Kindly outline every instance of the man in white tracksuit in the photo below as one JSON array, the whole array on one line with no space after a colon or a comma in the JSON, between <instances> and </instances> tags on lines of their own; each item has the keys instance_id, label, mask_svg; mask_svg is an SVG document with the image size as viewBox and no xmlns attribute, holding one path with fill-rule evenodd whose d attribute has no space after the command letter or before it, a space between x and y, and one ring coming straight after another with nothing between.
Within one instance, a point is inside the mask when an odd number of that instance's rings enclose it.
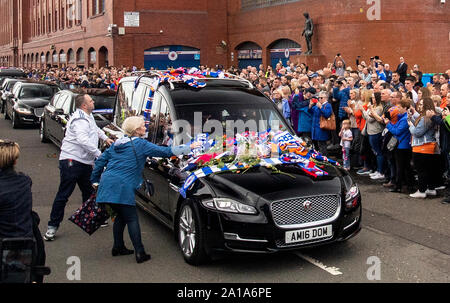
<instances>
[{"instance_id":1,"label":"man in white tracksuit","mask_svg":"<svg viewBox=\"0 0 450 303\"><path fill-rule=\"evenodd\" d=\"M71 117L67 124L65 136L62 143L59 161L60 177L60 185L53 204L47 231L44 237L45 240L50 241L54 240L56 232L63 219L65 206L77 183L82 193L83 202L87 200L93 192L93 188L90 179L94 163L101 153L98 147L99 138L105 141L109 146L113 141L107 137L103 131L97 127L92 112L95 107L94 102L90 96L86 94L80 94L75 99L76 110Z\"/></svg>"}]
</instances>

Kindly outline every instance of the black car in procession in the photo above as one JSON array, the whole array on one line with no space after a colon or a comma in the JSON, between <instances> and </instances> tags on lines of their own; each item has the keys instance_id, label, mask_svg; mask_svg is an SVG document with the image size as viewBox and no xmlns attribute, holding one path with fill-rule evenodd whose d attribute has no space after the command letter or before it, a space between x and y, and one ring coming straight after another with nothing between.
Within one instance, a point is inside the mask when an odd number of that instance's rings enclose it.
<instances>
[{"instance_id":1,"label":"black car in procession","mask_svg":"<svg viewBox=\"0 0 450 303\"><path fill-rule=\"evenodd\" d=\"M70 117L75 110L75 97L81 93L86 93L95 101L95 109L93 113L95 119L98 127L102 128L111 123L113 115L113 109L115 101L116 92L108 89L98 89L90 88L88 89L66 90L59 91L44 109L44 111L40 120L40 136L41 142L45 143L51 141L60 148L65 134L65 127Z\"/></svg>"},{"instance_id":2,"label":"black car in procession","mask_svg":"<svg viewBox=\"0 0 450 303\"><path fill-rule=\"evenodd\" d=\"M313 179L295 166L281 165L279 169L290 174L296 178L281 174L273 174L271 170L264 167L253 169L243 174L223 172L199 179L185 199L179 192L186 176L181 177L176 163L156 158L149 158L143 173L144 183L135 196L137 204L173 230L186 263L194 265L202 263L212 254L220 251L267 253L295 249L346 240L357 234L361 228L361 196L357 185L344 169L335 166L325 167L329 175ZM172 121L183 119L194 125L194 112L201 112L203 121L210 118L221 121L230 120L280 120L280 129L294 133L273 103L247 81L235 80L207 79L205 88L193 88L182 82L165 83L159 86L155 93L152 109L148 140L162 146L166 141L166 135ZM150 75L141 78L138 87L134 88L136 77L128 77L121 80L118 90L114 118L115 129L104 128L111 134L119 137L121 124L127 115L142 115L151 84ZM176 135L174 145L179 143Z\"/></svg>"},{"instance_id":3,"label":"black car in procession","mask_svg":"<svg viewBox=\"0 0 450 303\"><path fill-rule=\"evenodd\" d=\"M18 81L14 86L12 90L12 94L6 98L5 111L5 119L11 119L13 128L17 128L23 125L38 125L40 116L41 116L44 108L49 102L52 97L60 90L59 86L51 82L43 81L26 80L22 81Z\"/></svg>"},{"instance_id":4,"label":"black car in procession","mask_svg":"<svg viewBox=\"0 0 450 303\"><path fill-rule=\"evenodd\" d=\"M23 78L4 78L0 89L0 95L1 109L1 113L5 113L6 101L7 99L12 96L12 90L15 84L20 81L27 81L27 79Z\"/></svg>"}]
</instances>

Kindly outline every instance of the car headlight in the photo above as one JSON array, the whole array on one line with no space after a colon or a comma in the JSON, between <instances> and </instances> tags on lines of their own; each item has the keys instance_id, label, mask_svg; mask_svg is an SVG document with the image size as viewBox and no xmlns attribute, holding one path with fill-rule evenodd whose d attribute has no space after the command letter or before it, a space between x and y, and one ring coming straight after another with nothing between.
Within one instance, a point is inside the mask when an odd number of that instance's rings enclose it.
<instances>
[{"instance_id":1,"label":"car headlight","mask_svg":"<svg viewBox=\"0 0 450 303\"><path fill-rule=\"evenodd\" d=\"M345 201L347 210L348 209L353 208L357 206L358 204L359 189L357 185L355 184L350 188L346 194Z\"/></svg>"},{"instance_id":2,"label":"car headlight","mask_svg":"<svg viewBox=\"0 0 450 303\"><path fill-rule=\"evenodd\" d=\"M246 214L257 214L257 210L253 207L239 202L228 198L215 198L212 200L206 200L202 201L203 205L208 208L226 212Z\"/></svg>"},{"instance_id":3,"label":"car headlight","mask_svg":"<svg viewBox=\"0 0 450 303\"><path fill-rule=\"evenodd\" d=\"M25 114L32 114L32 113L29 109L20 107L18 107L15 109L18 113Z\"/></svg>"}]
</instances>

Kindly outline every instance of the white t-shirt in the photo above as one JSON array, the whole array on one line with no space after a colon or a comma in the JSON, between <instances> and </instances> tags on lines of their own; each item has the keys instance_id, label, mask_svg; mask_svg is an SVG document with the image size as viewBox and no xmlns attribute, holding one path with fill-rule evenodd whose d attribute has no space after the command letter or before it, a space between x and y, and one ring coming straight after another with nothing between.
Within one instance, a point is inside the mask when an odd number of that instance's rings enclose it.
<instances>
[{"instance_id":1,"label":"white t-shirt","mask_svg":"<svg viewBox=\"0 0 450 303\"><path fill-rule=\"evenodd\" d=\"M351 144L351 141L343 141L342 139L347 139L352 138L352 133L350 129L347 129L342 132L341 140L340 145L345 148L350 148Z\"/></svg>"},{"instance_id":2,"label":"white t-shirt","mask_svg":"<svg viewBox=\"0 0 450 303\"><path fill-rule=\"evenodd\" d=\"M414 103L416 104L419 100L417 92L413 89L411 91Z\"/></svg>"}]
</instances>

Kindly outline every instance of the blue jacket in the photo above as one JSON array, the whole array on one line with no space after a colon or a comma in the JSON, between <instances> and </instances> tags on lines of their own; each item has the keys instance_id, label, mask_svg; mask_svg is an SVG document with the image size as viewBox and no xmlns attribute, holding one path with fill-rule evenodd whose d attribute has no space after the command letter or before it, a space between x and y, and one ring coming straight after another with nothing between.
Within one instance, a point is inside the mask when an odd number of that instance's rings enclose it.
<instances>
[{"instance_id":1,"label":"blue jacket","mask_svg":"<svg viewBox=\"0 0 450 303\"><path fill-rule=\"evenodd\" d=\"M348 101L350 98L350 88L346 88L342 90L338 89L340 88L335 87L334 89L333 87L333 98L335 98L339 103L339 109L338 116L340 120L342 120L347 117L347 113L345 112L344 107L348 107Z\"/></svg>"},{"instance_id":2,"label":"blue jacket","mask_svg":"<svg viewBox=\"0 0 450 303\"><path fill-rule=\"evenodd\" d=\"M91 176L91 182L96 183L100 182L98 189L96 202L101 203L109 203L131 205L135 205L135 192L141 185L142 181L142 173L147 157L162 157L166 158L172 156L190 152L189 146L185 145L174 147L160 147L141 138L133 137L133 141L136 153L135 155L129 136L118 140L99 157L95 163L95 166Z\"/></svg>"},{"instance_id":3,"label":"blue jacket","mask_svg":"<svg viewBox=\"0 0 450 303\"><path fill-rule=\"evenodd\" d=\"M291 112L288 99L282 99L282 106L284 119L285 117L287 121L290 121L291 116Z\"/></svg>"},{"instance_id":4,"label":"blue jacket","mask_svg":"<svg viewBox=\"0 0 450 303\"><path fill-rule=\"evenodd\" d=\"M309 108L309 104L310 100L306 100L300 101L299 95L295 95L293 100L292 105L293 110L297 110L299 114L298 120L297 131L298 132L311 132L312 126L311 128L312 120L312 113Z\"/></svg>"},{"instance_id":5,"label":"blue jacket","mask_svg":"<svg viewBox=\"0 0 450 303\"><path fill-rule=\"evenodd\" d=\"M333 113L331 104L327 101L322 107L321 109L315 105L311 109L313 114L312 119L312 132L311 136L312 140L322 141L326 141L330 139L330 133L328 130L324 130L320 128L320 117L322 116L325 118L329 118L332 114Z\"/></svg>"},{"instance_id":6,"label":"blue jacket","mask_svg":"<svg viewBox=\"0 0 450 303\"><path fill-rule=\"evenodd\" d=\"M398 115L398 120L396 124L388 123L387 127L389 131L390 132L391 132L398 141L398 145L397 149L411 149L411 134L409 130L408 119L407 121L408 115L409 114L405 113L404 114Z\"/></svg>"}]
</instances>

